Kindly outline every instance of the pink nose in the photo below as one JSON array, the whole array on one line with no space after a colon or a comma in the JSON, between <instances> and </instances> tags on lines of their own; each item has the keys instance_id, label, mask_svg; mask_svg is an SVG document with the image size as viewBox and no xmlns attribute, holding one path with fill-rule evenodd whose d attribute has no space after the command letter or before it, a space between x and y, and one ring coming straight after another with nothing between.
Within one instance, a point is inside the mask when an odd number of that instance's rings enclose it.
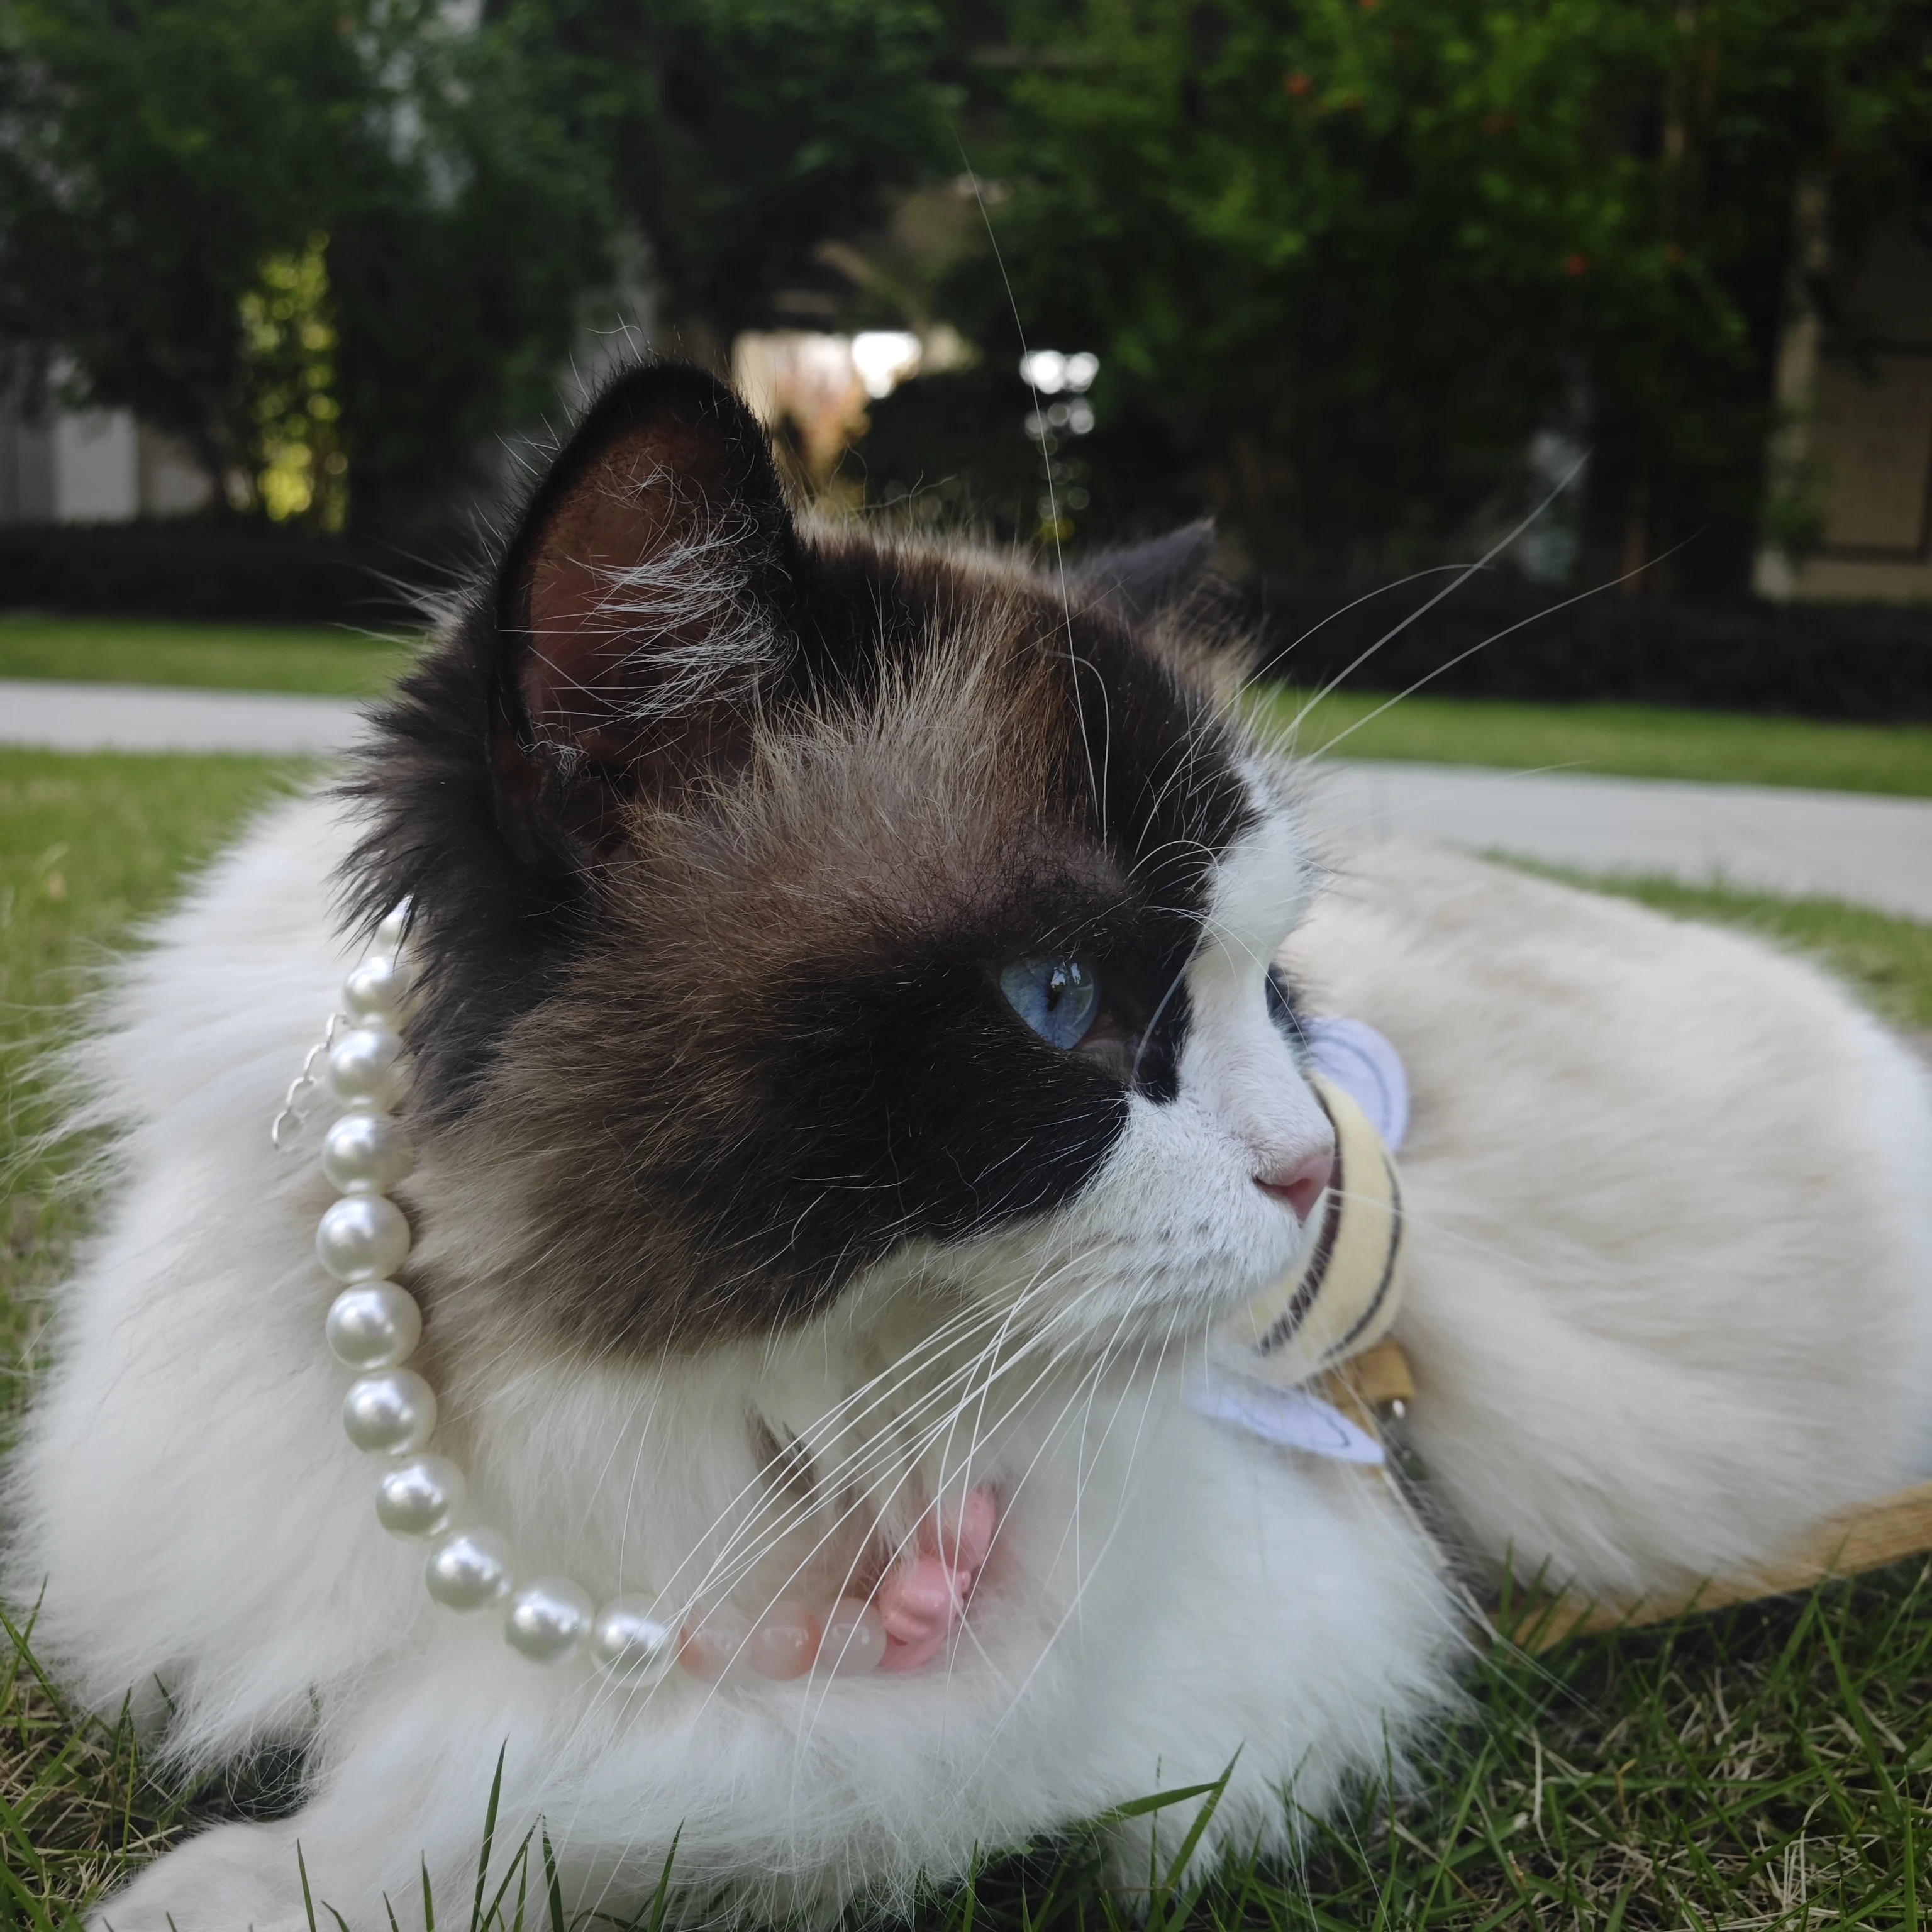
<instances>
[{"instance_id":1,"label":"pink nose","mask_svg":"<svg viewBox=\"0 0 1932 1932\"><path fill-rule=\"evenodd\" d=\"M1256 1183L1267 1195L1287 1203L1300 1219L1306 1220L1332 1180L1334 1165L1332 1153L1324 1151L1310 1155L1277 1172L1256 1176Z\"/></svg>"}]
</instances>

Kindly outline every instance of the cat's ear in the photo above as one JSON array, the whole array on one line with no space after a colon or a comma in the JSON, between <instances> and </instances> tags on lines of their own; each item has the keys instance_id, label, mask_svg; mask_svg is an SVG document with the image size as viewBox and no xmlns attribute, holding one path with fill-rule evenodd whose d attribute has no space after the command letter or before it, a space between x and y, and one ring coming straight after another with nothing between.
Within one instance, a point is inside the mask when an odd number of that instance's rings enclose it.
<instances>
[{"instance_id":1,"label":"cat's ear","mask_svg":"<svg viewBox=\"0 0 1932 1932\"><path fill-rule=\"evenodd\" d=\"M548 848L596 856L620 839L625 806L638 797L666 796L743 754L757 699L782 681L790 653L784 605L796 564L797 538L763 428L732 392L701 369L665 362L632 369L604 391L579 425L533 498L506 558L498 589L491 760L501 820L526 857Z\"/></svg>"},{"instance_id":2,"label":"cat's ear","mask_svg":"<svg viewBox=\"0 0 1932 1932\"><path fill-rule=\"evenodd\" d=\"M1069 588L1090 604L1100 604L1131 623L1142 622L1184 602L1202 585L1208 572L1216 534L1212 520L1202 520L1140 544L1102 551L1069 574Z\"/></svg>"}]
</instances>

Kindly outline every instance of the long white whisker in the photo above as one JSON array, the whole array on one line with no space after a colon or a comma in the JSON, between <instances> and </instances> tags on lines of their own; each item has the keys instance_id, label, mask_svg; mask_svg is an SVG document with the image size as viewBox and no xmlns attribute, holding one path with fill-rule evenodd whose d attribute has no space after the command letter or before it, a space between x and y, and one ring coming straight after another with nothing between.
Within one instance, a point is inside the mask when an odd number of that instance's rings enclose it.
<instances>
[{"instance_id":1,"label":"long white whisker","mask_svg":"<svg viewBox=\"0 0 1932 1932\"><path fill-rule=\"evenodd\" d=\"M1306 763L1331 754L1335 747L1395 705L1474 654L1532 623L1620 585L1663 563L1686 545L1681 544L1636 568L1528 616L1491 634L1447 660L1328 740Z\"/></svg>"},{"instance_id":2,"label":"long white whisker","mask_svg":"<svg viewBox=\"0 0 1932 1932\"><path fill-rule=\"evenodd\" d=\"M1080 664L1073 643L1071 607L1051 454L1042 434L1040 446L1047 487L1057 574L1063 608L1063 622L1076 715L1087 761L1088 773L1102 842L1106 838L1107 812L1104 776L1094 770L1090 740L1087 731L1084 695L1081 688ZM980 184L962 141L955 130L955 137L967 178L971 182L974 196L1008 298L1022 351L1022 363L1036 419L1043 419L1038 391L1030 374L1031 365L1024 328L1015 293ZM1108 747L1103 737L1103 758Z\"/></svg>"},{"instance_id":3,"label":"long white whisker","mask_svg":"<svg viewBox=\"0 0 1932 1932\"><path fill-rule=\"evenodd\" d=\"M1024 1309L1025 1303L1051 1289L1058 1276L1088 1258L1084 1254L1069 1258L1046 1275L1036 1276L1002 1316L1000 1329L994 1340L920 1400L920 1410L939 1406L952 1384L970 1384L973 1372L989 1359L994 1364L980 1390L980 1400L996 1379L1008 1376L1037 1354L1046 1351L1049 1359L1033 1383L1010 1401L1015 1408L1024 1402L1054 1366L1054 1340L1049 1330L1040 1330L1027 1338L1018 1350L1002 1358L998 1353L1000 1344ZM871 1444L859 1462L840 1465L837 1472L842 1484L853 1487L870 1478L872 1468L904 1458L914 1466L956 1429L962 1409L976 1399L969 1394L962 1402L946 1404L944 1414L909 1450L887 1438ZM721 1586L728 1590L748 1574L751 1568L798 1526L781 1519L772 1528L758 1552L742 1558L733 1581ZM1076 1309L1087 1296L1099 1292L1102 1285L1096 1282L1079 1293L1061 1313ZM717 1588L719 1564L715 1564L704 1587Z\"/></svg>"},{"instance_id":4,"label":"long white whisker","mask_svg":"<svg viewBox=\"0 0 1932 1932\"><path fill-rule=\"evenodd\" d=\"M1074 1592L1070 1603L1009 1702L1006 1712L992 1728L981 1762L982 1767L989 1758L1002 1730L1068 1625L1082 1607L1088 1581L1096 1574L1126 1522L1126 1510L1118 1510L1091 1564L1076 1574ZM1147 1400L1142 1408L1142 1428L1157 1384L1154 1376L1147 1378ZM1130 1454L1129 1466L1122 1479L1131 1474L1132 1456ZM1141 1432L1137 1430L1135 1448L1137 1452ZM1171 1339L1173 1324L1171 1320L1168 1333Z\"/></svg>"},{"instance_id":5,"label":"long white whisker","mask_svg":"<svg viewBox=\"0 0 1932 1932\"><path fill-rule=\"evenodd\" d=\"M919 1370L920 1356L938 1352L964 1334L992 1324L998 1312L968 1309L959 1312L868 1381L859 1393L871 1392L872 1399L854 1414L846 1414L855 1398L849 1396L811 1425L797 1442L815 1446L829 1438L838 1425L860 1421L892 1400ZM668 1593L697 1557L705 1541L723 1528L734 1510L759 1493L766 1479L762 1467L742 1486L663 1588ZM728 1559L739 1538L751 1532L748 1526L742 1522L722 1549L714 1552L698 1593L712 1585L718 1567Z\"/></svg>"},{"instance_id":6,"label":"long white whisker","mask_svg":"<svg viewBox=\"0 0 1932 1932\"><path fill-rule=\"evenodd\" d=\"M1438 574L1464 568L1455 564L1428 567L1374 587L1328 613L1299 634L1268 661L1270 668L1284 660L1293 650L1342 615L1397 588L1400 588L1432 574Z\"/></svg>"},{"instance_id":7,"label":"long white whisker","mask_svg":"<svg viewBox=\"0 0 1932 1932\"><path fill-rule=\"evenodd\" d=\"M1585 467L1590 458L1587 451L1526 517L1474 563L1463 568L1451 582L1384 633L1324 686L1318 688L1304 704L1289 728L1291 734L1298 729L1311 708L1334 692L1342 681L1394 638L1452 594L1477 572L1484 568L1539 519Z\"/></svg>"}]
</instances>

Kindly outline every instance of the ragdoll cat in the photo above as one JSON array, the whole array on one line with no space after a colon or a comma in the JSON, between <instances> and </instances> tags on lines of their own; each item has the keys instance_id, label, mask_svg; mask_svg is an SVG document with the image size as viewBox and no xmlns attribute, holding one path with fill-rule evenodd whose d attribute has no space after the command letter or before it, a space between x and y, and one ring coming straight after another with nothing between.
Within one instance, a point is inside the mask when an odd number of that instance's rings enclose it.
<instances>
[{"instance_id":1,"label":"ragdoll cat","mask_svg":"<svg viewBox=\"0 0 1932 1932\"><path fill-rule=\"evenodd\" d=\"M1286 1847L1294 1803L1316 1810L1446 1712L1463 1630L1450 1569L1528 1568L1614 1594L1748 1568L1817 1517L1924 1468L1932 1384L1932 1102L1909 1054L1817 974L1746 941L1421 848L1310 852L1293 773L1244 728L1188 538L1060 581L1004 559L796 524L755 422L707 376L663 364L626 374L587 412L502 554L377 719L347 800L324 794L269 814L127 965L86 1058L92 1118L122 1128L118 1198L73 1286L16 1472L13 1579L48 1663L103 1706L131 1694L178 1760L205 1765L277 1738L306 1752L307 1798L295 1816L194 1837L100 1909L119 1932L304 1925L301 1875L353 1928L420 1922L421 1876L464 1896L500 1750L502 1848L543 1821L572 1910L647 1900L674 1840L685 1910L824 1916L857 1897L892 1906L987 1852L1234 1766L1203 1850ZM639 1678L526 1660L494 1616L458 1616L425 1594L422 1546L383 1533L321 1328L334 1286L315 1259L321 1117L272 1148L265 1129L376 921L409 898L409 1287L445 1450L526 1575L558 1576L749 1646L774 1601L903 1607L922 1577L970 1574L934 1647L890 1670L689 1668ZM1261 1442L1190 1406L1204 1336L1302 1256L1328 1169L1331 1130L1304 1075L1306 1021L1354 1013L1392 1038L1410 1066L1408 1351L1433 1536L1376 1473Z\"/></svg>"}]
</instances>

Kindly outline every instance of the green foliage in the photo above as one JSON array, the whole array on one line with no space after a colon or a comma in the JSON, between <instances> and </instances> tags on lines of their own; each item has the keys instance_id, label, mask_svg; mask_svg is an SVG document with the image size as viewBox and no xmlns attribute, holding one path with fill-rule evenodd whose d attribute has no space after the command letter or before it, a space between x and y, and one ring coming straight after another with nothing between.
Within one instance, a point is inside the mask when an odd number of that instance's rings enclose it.
<instances>
[{"instance_id":1,"label":"green foliage","mask_svg":"<svg viewBox=\"0 0 1932 1932\"><path fill-rule=\"evenodd\" d=\"M388 528L420 514L478 460L494 463L495 437L554 411L583 293L608 274L611 214L605 130L582 98L581 76L557 39L551 0L508 0L484 8L473 31L438 0L360 0L382 19L383 154L399 190L365 196L350 219L317 224L330 232L329 268L342 340L337 359L358 524Z\"/></svg>"},{"instance_id":2,"label":"green foliage","mask_svg":"<svg viewBox=\"0 0 1932 1932\"><path fill-rule=\"evenodd\" d=\"M1550 428L1591 442L1594 567L1696 539L1667 568L1684 581L1732 575L1757 533L1801 548L1818 526L1802 478L1764 477L1772 350L1788 296L1794 196L1823 182L1840 248L1921 201L1932 129L1928 16L1910 0L1141 0L956 4L903 0L502 0L476 16L424 0L0 0L0 376L59 377L69 400L123 406L187 440L212 478L322 527L342 518L345 477L358 523L392 527L448 495L498 430L549 410L585 291L604 285L620 230L640 235L664 310L688 352L717 359L740 328L894 306L878 232L901 187L958 168L952 123L1007 190L992 212L1027 336L1102 355L1096 434L1056 451L1082 537L1115 536L1212 506L1258 565L1317 574L1388 572L1432 559L1520 503L1528 440ZM987 356L945 398L887 404L866 466L912 486L937 470L1004 533L1038 530L1036 454L1017 444L1016 330L1001 272L982 245L918 304L954 315ZM261 325L295 273L310 308L271 343ZM317 328L337 338L298 366L291 348Z\"/></svg>"},{"instance_id":3,"label":"green foliage","mask_svg":"<svg viewBox=\"0 0 1932 1932\"><path fill-rule=\"evenodd\" d=\"M242 297L240 312L251 374L251 408L262 468L253 480L263 506L272 520L300 520L306 526L334 534L344 528L347 511L346 456L339 446L340 405L334 398L332 353L338 342L332 316L326 257L327 237L316 233L301 253L272 256L262 263L260 284Z\"/></svg>"},{"instance_id":4,"label":"green foliage","mask_svg":"<svg viewBox=\"0 0 1932 1932\"><path fill-rule=\"evenodd\" d=\"M1320 573L1393 569L1434 555L1472 516L1514 500L1526 445L1538 427L1564 426L1594 442L1599 512L1639 523L1646 553L1709 525L1742 542L1756 511L1796 183L1828 174L1841 239L1913 202L1932 120L1927 16L1909 0L1088 0L1076 10L1015 0L1012 33L1021 56L1005 140L982 159L1013 191L993 220L1030 338L1101 354L1100 418L1151 425L1261 563ZM1003 282L983 259L954 278L956 303L995 361L1014 340Z\"/></svg>"},{"instance_id":5,"label":"green foliage","mask_svg":"<svg viewBox=\"0 0 1932 1932\"><path fill-rule=\"evenodd\" d=\"M53 371L68 402L124 407L184 440L232 502L334 529L352 506L358 524L391 528L438 506L500 432L552 410L584 296L609 278L614 236L626 221L641 229L666 306L694 352L714 358L789 288L848 289L816 251L878 219L895 185L944 159L940 16L922 0L503 0L476 16L425 0L0 0L0 375L37 384Z\"/></svg>"},{"instance_id":6,"label":"green foliage","mask_svg":"<svg viewBox=\"0 0 1932 1932\"><path fill-rule=\"evenodd\" d=\"M289 356L244 309L291 292L273 286L326 235L337 336L327 394L343 414L332 429L354 473L358 508L384 522L462 473L480 436L549 400L551 373L568 344L574 292L600 265L604 225L598 170L545 98L559 76L530 0L513 0L472 29L427 0L0 0L0 334L10 374L35 383L55 371L68 401L124 408L184 440L215 482L241 493L287 448Z\"/></svg>"},{"instance_id":7,"label":"green foliage","mask_svg":"<svg viewBox=\"0 0 1932 1932\"><path fill-rule=\"evenodd\" d=\"M663 0L646 9L626 0L553 0L558 34L578 54L583 83L609 120L616 197L648 237L667 307L701 353L727 347L736 331L769 323L780 295L800 288L833 301L848 286L818 254L826 240L860 234L880 217L895 188L948 160L943 115L951 97L935 71L943 48L941 15L930 0Z\"/></svg>"},{"instance_id":8,"label":"green foliage","mask_svg":"<svg viewBox=\"0 0 1932 1932\"><path fill-rule=\"evenodd\" d=\"M9 127L0 149L0 332L16 356L70 357L79 371L68 386L76 399L126 406L187 441L216 477L244 462L245 353L236 316L266 256L302 242L286 212L333 198L329 181L365 90L360 62L331 3L256 7L240 0L10 0L0 14L0 99Z\"/></svg>"}]
</instances>

